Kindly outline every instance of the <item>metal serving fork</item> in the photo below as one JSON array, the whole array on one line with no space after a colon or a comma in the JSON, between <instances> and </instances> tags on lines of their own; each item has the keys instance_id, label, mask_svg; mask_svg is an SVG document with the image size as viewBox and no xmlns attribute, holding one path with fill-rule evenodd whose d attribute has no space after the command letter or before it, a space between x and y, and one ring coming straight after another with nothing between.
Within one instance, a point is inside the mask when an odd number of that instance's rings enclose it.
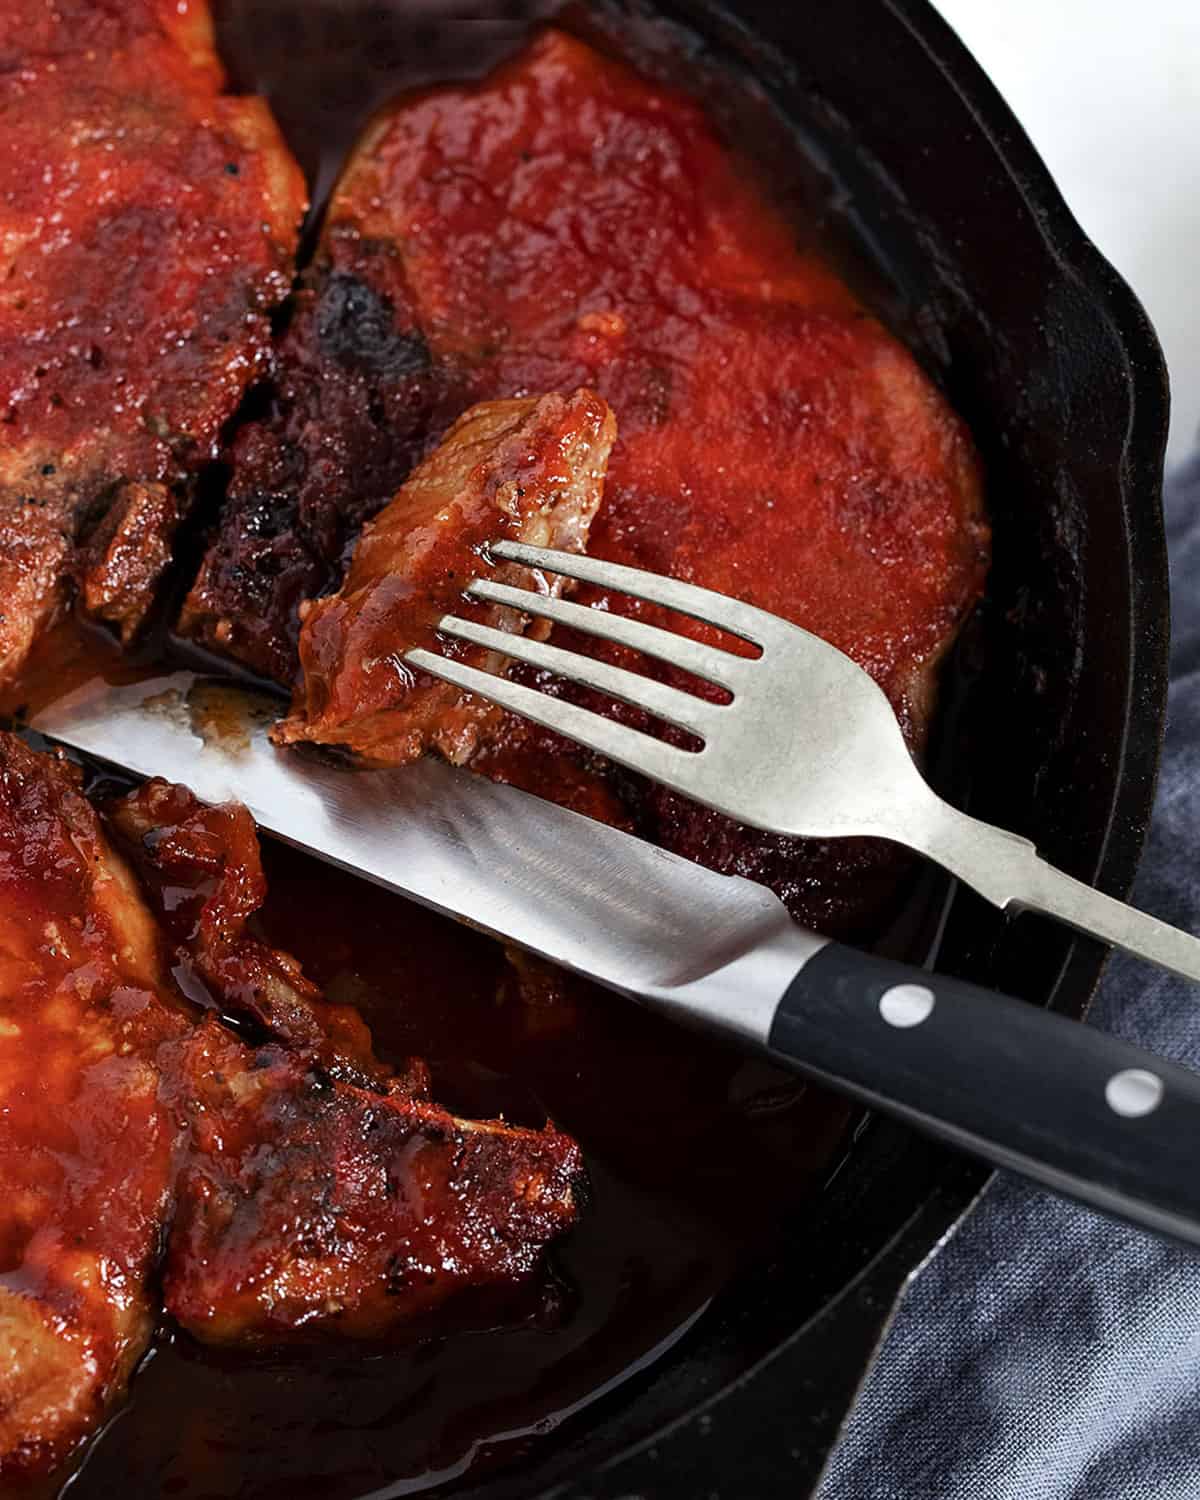
<instances>
[{"instance_id":1,"label":"metal serving fork","mask_svg":"<svg viewBox=\"0 0 1200 1500\"><path fill-rule=\"evenodd\" d=\"M910 757L889 701L867 672L839 650L794 624L717 592L651 573L580 555L505 541L489 549L495 558L601 586L691 616L761 648L759 657L740 656L638 620L487 579L476 579L465 592L473 598L512 608L648 654L728 691L730 701L720 704L597 659L453 616L443 617L438 630L633 704L700 739L703 748L691 751L534 689L419 648L406 653L408 663L531 719L740 822L778 833L816 837L864 835L892 840L931 858L1002 909L1041 912L1191 980L1200 981L1200 940L1088 886L1041 860L1033 843L955 810L930 789Z\"/></svg>"}]
</instances>

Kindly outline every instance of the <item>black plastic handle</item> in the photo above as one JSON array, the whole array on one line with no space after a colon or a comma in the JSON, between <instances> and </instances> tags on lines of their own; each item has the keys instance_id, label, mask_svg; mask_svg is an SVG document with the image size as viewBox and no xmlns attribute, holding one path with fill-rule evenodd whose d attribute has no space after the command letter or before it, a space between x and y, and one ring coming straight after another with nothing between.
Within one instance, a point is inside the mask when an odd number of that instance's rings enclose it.
<instances>
[{"instance_id":1,"label":"black plastic handle","mask_svg":"<svg viewBox=\"0 0 1200 1500\"><path fill-rule=\"evenodd\" d=\"M767 1044L778 1059L974 1154L1130 1222L1200 1245L1200 1076L1107 1034L998 993L831 943L812 957L790 986L772 1021Z\"/></svg>"}]
</instances>

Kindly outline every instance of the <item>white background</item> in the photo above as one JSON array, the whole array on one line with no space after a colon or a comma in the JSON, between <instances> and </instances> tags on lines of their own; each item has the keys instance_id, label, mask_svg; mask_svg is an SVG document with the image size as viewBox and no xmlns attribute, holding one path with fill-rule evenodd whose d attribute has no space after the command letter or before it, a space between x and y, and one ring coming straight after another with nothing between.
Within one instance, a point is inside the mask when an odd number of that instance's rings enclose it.
<instances>
[{"instance_id":1,"label":"white background","mask_svg":"<svg viewBox=\"0 0 1200 1500\"><path fill-rule=\"evenodd\" d=\"M1041 153L1071 209L1093 241L1130 283L1150 314L1164 348L1171 377L1173 406L1168 464L1185 457L1200 431L1200 0L934 0L999 89Z\"/></svg>"}]
</instances>

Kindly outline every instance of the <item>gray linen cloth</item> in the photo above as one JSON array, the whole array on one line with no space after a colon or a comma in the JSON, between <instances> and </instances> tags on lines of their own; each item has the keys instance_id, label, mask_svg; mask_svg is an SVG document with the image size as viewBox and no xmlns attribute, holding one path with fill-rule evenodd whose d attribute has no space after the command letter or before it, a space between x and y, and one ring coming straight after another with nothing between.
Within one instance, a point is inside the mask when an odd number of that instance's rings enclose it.
<instances>
[{"instance_id":1,"label":"gray linen cloth","mask_svg":"<svg viewBox=\"0 0 1200 1500\"><path fill-rule=\"evenodd\" d=\"M1002 1174L948 1243L915 1279L892 1326L818 1492L820 1500L1200 1500L1200 1256L1104 1218ZM1142 909L1200 933L1200 462L1196 458L1168 484L1167 513L1174 614L1168 728L1153 825L1133 899ZM1091 1023L1200 1069L1200 990L1118 953L1107 968L1091 1014Z\"/></svg>"}]
</instances>

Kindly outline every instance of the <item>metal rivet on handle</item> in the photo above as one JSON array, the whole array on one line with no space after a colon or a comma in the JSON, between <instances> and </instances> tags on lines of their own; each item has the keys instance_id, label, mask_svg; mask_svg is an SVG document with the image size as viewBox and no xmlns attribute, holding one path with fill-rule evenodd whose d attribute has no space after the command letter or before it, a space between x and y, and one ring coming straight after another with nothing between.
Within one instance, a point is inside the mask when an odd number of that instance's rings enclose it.
<instances>
[{"instance_id":1,"label":"metal rivet on handle","mask_svg":"<svg viewBox=\"0 0 1200 1500\"><path fill-rule=\"evenodd\" d=\"M1159 1105L1164 1093L1164 1086L1161 1079L1147 1070L1134 1068L1121 1071L1110 1077L1105 1087L1105 1097L1108 1104L1115 1113L1129 1119L1148 1115Z\"/></svg>"},{"instance_id":2,"label":"metal rivet on handle","mask_svg":"<svg viewBox=\"0 0 1200 1500\"><path fill-rule=\"evenodd\" d=\"M935 1002L933 991L924 986L912 983L905 983L891 987L882 994L879 1001L880 1014L889 1025L899 1028L915 1027L925 1021L932 1012Z\"/></svg>"}]
</instances>

